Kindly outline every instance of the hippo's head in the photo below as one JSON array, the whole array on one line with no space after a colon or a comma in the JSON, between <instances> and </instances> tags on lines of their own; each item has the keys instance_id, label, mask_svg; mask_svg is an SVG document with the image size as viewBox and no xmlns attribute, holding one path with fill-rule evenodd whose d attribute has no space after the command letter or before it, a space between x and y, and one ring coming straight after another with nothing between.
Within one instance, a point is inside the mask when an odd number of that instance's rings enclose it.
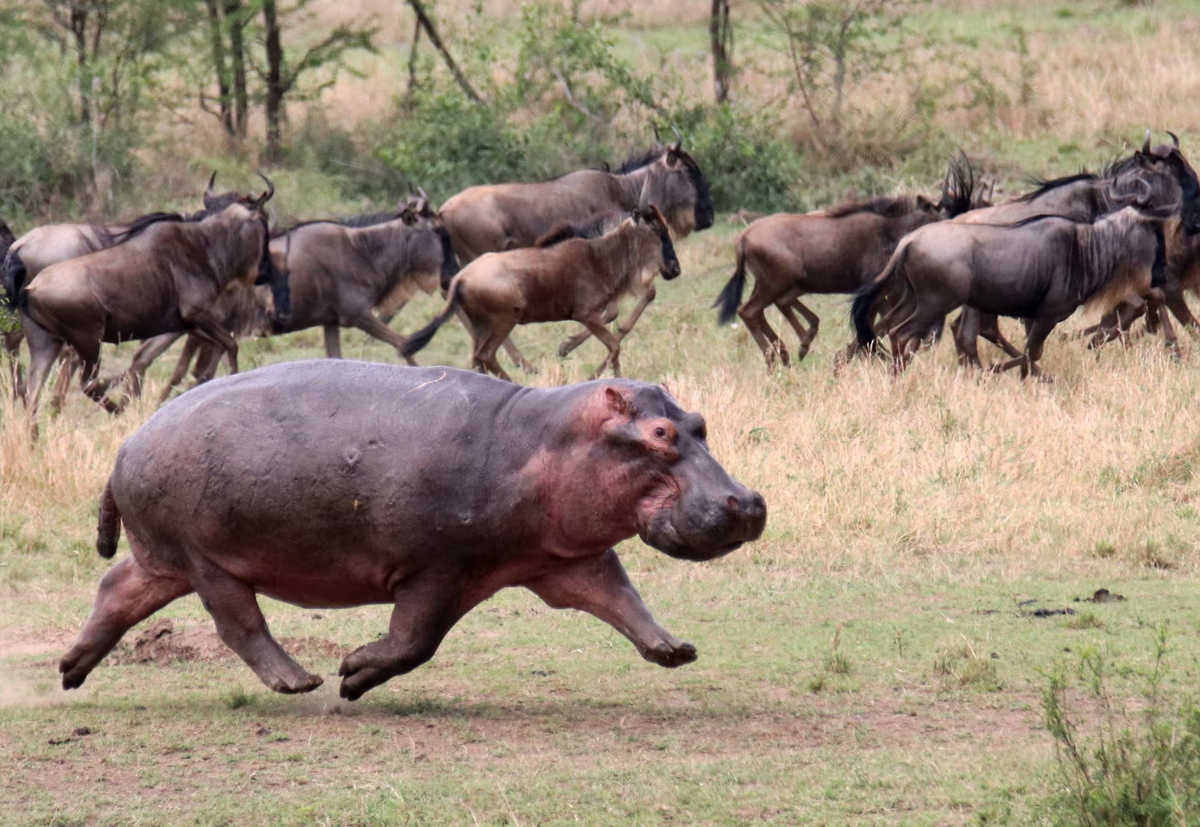
<instances>
[{"instance_id":1,"label":"hippo's head","mask_svg":"<svg viewBox=\"0 0 1200 827\"><path fill-rule=\"evenodd\" d=\"M606 384L601 390L606 417L601 428L601 455L610 457L624 482L635 490L635 530L645 543L673 557L695 561L715 559L762 535L767 518L764 497L733 480L709 452L703 416L683 410L662 386L619 382Z\"/></svg>"}]
</instances>

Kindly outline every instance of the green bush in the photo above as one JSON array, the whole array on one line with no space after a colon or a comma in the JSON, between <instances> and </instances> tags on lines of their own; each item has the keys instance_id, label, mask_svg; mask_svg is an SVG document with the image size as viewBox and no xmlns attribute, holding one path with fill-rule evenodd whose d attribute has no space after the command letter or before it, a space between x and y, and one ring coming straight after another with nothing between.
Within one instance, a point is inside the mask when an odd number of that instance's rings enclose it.
<instances>
[{"instance_id":1,"label":"green bush","mask_svg":"<svg viewBox=\"0 0 1200 827\"><path fill-rule=\"evenodd\" d=\"M1136 825L1142 827L1195 824L1200 818L1200 707L1196 698L1175 696L1165 687L1167 642L1166 629L1161 627L1156 638L1153 662L1131 711L1125 702L1113 696L1112 678L1101 652L1089 649L1081 659L1077 681L1060 672L1052 677L1042 699L1048 728L1055 741L1057 762L1066 791L1047 802L1047 819L1050 823L1066 825ZM1068 708L1068 689L1081 688L1094 698L1098 716L1094 726L1082 726L1079 712Z\"/></svg>"}]
</instances>

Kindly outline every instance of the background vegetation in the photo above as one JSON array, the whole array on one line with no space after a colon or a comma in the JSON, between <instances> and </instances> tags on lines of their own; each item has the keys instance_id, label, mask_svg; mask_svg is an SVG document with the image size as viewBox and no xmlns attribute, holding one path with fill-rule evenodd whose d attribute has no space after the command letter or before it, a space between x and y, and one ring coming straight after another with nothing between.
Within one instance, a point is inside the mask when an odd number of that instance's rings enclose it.
<instances>
[{"instance_id":1,"label":"background vegetation","mask_svg":"<svg viewBox=\"0 0 1200 827\"><path fill-rule=\"evenodd\" d=\"M960 371L946 345L919 356L902 378L868 362L833 375L833 355L849 340L844 297L815 298L823 329L805 362L767 377L757 348L740 327L716 329L710 303L732 271L737 214L678 245L684 277L664 285L622 354L629 375L667 383L680 401L708 417L713 451L736 476L763 491L772 512L764 540L709 565L686 565L629 542L619 551L657 617L701 650L698 663L672 672L644 664L621 637L593 619L550 611L525 592L504 592L464 620L431 663L350 705L335 699L339 658L386 627L384 607L329 611L266 604L273 630L328 684L309 698L274 697L221 648L198 601L186 598L163 612L194 650L152 665L111 660L76 694L56 690L55 661L80 627L106 563L93 550L96 498L119 446L155 409L146 401L114 420L77 394L31 446L22 409L0 391L0 767L0 822L16 824L340 824L435 823L1191 824L1197 822L1200 464L1196 344L1175 362L1152 337L1090 353L1077 340L1048 343L1049 385ZM1178 131L1187 152L1199 135L1197 42L1200 4L1091 2L733 3L727 103L714 102L708 3L600 1L571 5L444 0L426 7L476 104L423 34L412 64L413 9L391 0L324 0L276 9L286 67L314 62L285 93L278 154L270 161L266 143L267 27L263 2L218 3L222 37L244 22L247 98L243 132L232 77L224 114L205 3L172 2L137 39L139 2L107 4L115 43L141 44L136 56L89 52L86 123L71 30L52 20L68 3L2 1L6 105L0 108L0 210L19 232L42 220L194 205L213 167L233 186L262 164L278 182L281 218L357 212L394 201L413 180L440 200L468 183L549 176L580 165L618 162L675 124L706 170L722 212L812 208L855 192L933 191L949 151L958 145L1013 193L1026 174L1057 175L1109 159L1148 127ZM515 333L544 385L583 379L602 357L594 341L562 362L552 355L570 325L537 325ZM244 344L247 367L322 354L319 330ZM467 366L466 334L448 324L421 362ZM389 348L347 331L346 356L396 362ZM434 314L440 300L420 297L394 323L409 332ZM133 349L106 348L104 374L121 369ZM147 394L153 399L172 365L169 357L153 369ZM1085 603L1102 586L1125 599Z\"/></svg>"}]
</instances>

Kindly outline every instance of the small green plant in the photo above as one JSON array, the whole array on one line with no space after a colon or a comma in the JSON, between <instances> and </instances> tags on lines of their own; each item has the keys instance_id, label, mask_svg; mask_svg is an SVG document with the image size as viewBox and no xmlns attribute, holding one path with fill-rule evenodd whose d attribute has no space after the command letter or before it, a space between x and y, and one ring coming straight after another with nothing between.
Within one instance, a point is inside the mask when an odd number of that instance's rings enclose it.
<instances>
[{"instance_id":1,"label":"small green plant","mask_svg":"<svg viewBox=\"0 0 1200 827\"><path fill-rule=\"evenodd\" d=\"M848 675L851 671L851 663L848 657L839 651L840 643L840 634L843 627L840 623L836 628L831 650L825 657L824 668L826 673L834 675Z\"/></svg>"},{"instance_id":2,"label":"small green plant","mask_svg":"<svg viewBox=\"0 0 1200 827\"><path fill-rule=\"evenodd\" d=\"M225 697L225 704L231 710L235 710L243 708L254 707L258 701L258 697L243 688L239 687L230 691Z\"/></svg>"},{"instance_id":3,"label":"small green plant","mask_svg":"<svg viewBox=\"0 0 1200 827\"><path fill-rule=\"evenodd\" d=\"M1091 611L1083 611L1068 618L1065 623L1066 628L1079 630L1093 628L1103 628L1105 625L1104 621Z\"/></svg>"},{"instance_id":4,"label":"small green plant","mask_svg":"<svg viewBox=\"0 0 1200 827\"><path fill-rule=\"evenodd\" d=\"M1090 648L1082 654L1076 681L1070 680L1062 669L1052 676L1043 697L1047 728L1054 739L1056 760L1066 790L1048 803L1052 823L1091 825L1192 825L1200 816L1200 708L1195 697L1179 698L1166 689L1168 635L1165 623L1155 631L1153 662L1138 696L1131 705L1113 695L1112 676L1101 652ZM1069 708L1069 699L1077 682L1097 703L1096 721L1084 723L1082 710Z\"/></svg>"}]
</instances>

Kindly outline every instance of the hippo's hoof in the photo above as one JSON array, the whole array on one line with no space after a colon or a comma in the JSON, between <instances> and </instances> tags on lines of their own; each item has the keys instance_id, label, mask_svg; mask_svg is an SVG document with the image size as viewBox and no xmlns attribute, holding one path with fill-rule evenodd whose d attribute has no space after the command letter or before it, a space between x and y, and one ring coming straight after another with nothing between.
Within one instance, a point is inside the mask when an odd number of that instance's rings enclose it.
<instances>
[{"instance_id":1,"label":"hippo's hoof","mask_svg":"<svg viewBox=\"0 0 1200 827\"><path fill-rule=\"evenodd\" d=\"M665 641L661 641L653 647L642 650L642 654L645 659L664 667L673 668L695 661L698 656L696 648L690 643L680 641L673 645Z\"/></svg>"},{"instance_id":2,"label":"hippo's hoof","mask_svg":"<svg viewBox=\"0 0 1200 827\"><path fill-rule=\"evenodd\" d=\"M272 683L270 688L274 691L284 694L298 694L310 692L323 684L323 678L312 674L306 674L301 678L290 681L286 681L279 679Z\"/></svg>"}]
</instances>

